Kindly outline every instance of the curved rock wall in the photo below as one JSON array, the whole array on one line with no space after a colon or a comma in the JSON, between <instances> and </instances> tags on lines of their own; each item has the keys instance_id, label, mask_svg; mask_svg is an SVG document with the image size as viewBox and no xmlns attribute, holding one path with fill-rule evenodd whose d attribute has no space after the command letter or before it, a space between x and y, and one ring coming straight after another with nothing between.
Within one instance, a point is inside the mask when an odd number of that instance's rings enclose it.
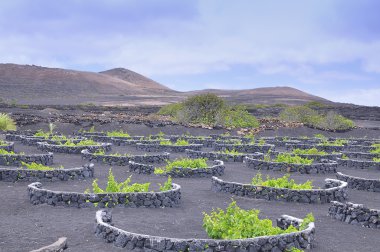
<instances>
[{"instance_id":1,"label":"curved rock wall","mask_svg":"<svg viewBox=\"0 0 380 252\"><path fill-rule=\"evenodd\" d=\"M181 152L185 152L186 149L198 150L202 150L200 149L204 146L201 144L194 144L183 146L169 145L149 144L145 144L137 143L136 145L136 149L139 150L149 152L162 152L164 151L177 153Z\"/></svg>"},{"instance_id":2,"label":"curved rock wall","mask_svg":"<svg viewBox=\"0 0 380 252\"><path fill-rule=\"evenodd\" d=\"M335 200L340 201L344 201L347 197L347 184L346 182L333 179L326 179L325 189L297 190L282 188L277 188L238 183L234 182L224 181L216 177L212 177L212 190L215 192L220 192L229 193L240 196L254 198L258 199L286 201L287 202L310 203L328 203Z\"/></svg>"},{"instance_id":3,"label":"curved rock wall","mask_svg":"<svg viewBox=\"0 0 380 252\"><path fill-rule=\"evenodd\" d=\"M264 154L259 152L254 153L250 154L248 153L236 154L238 155L222 153L214 152L209 152L197 151L186 149L186 153L189 158L206 158L210 160L221 160L227 162L242 162L244 161L244 157L248 156L249 157L259 159L264 157Z\"/></svg>"},{"instance_id":4,"label":"curved rock wall","mask_svg":"<svg viewBox=\"0 0 380 252\"><path fill-rule=\"evenodd\" d=\"M69 146L61 145L49 144L45 142L39 142L37 143L37 147L39 150L56 153L55 152L61 153L74 154L80 154L82 150L87 149L91 152L94 152L100 149L102 149L105 151L110 151L112 147L112 143L103 143L99 145L85 146Z\"/></svg>"},{"instance_id":5,"label":"curved rock wall","mask_svg":"<svg viewBox=\"0 0 380 252\"><path fill-rule=\"evenodd\" d=\"M192 251L205 251L209 252L224 251L284 251L293 247L304 249L311 249L313 245L315 230L314 223L310 223L306 229L297 232L286 234L270 236L265 236L247 239L231 240L199 239L195 238L189 239L181 239L147 235L134 233L117 228L112 223L112 214L104 210L99 210L96 214L96 224L95 235L108 243L112 243L117 247L124 248L128 250L149 251L171 251L175 252ZM303 220L284 215L277 219L277 225L281 228L285 228L291 223L298 227Z\"/></svg>"},{"instance_id":6,"label":"curved rock wall","mask_svg":"<svg viewBox=\"0 0 380 252\"><path fill-rule=\"evenodd\" d=\"M82 167L78 168L62 169L58 169L47 171L34 170L26 169L12 169L0 168L0 180L8 182L25 181L65 181L77 179L84 179L89 178L94 176L94 164L86 164Z\"/></svg>"},{"instance_id":7,"label":"curved rock wall","mask_svg":"<svg viewBox=\"0 0 380 252\"><path fill-rule=\"evenodd\" d=\"M169 207L175 207L179 205L181 200L181 187L176 184L172 184L173 188L167 191L159 192L117 193L104 193L98 194L54 191L42 188L42 183L36 182L28 185L28 193L30 201L33 205L42 204L46 204L54 206L59 206L83 208L88 207L97 207L102 208L107 207L109 208L118 206L127 207L146 207L150 208Z\"/></svg>"},{"instance_id":8,"label":"curved rock wall","mask_svg":"<svg viewBox=\"0 0 380 252\"><path fill-rule=\"evenodd\" d=\"M30 163L34 162L37 163L45 165L49 165L53 164L53 153L50 152L46 154L33 154L27 155L23 154L7 155L0 155L0 165L5 166L20 166L21 162Z\"/></svg>"},{"instance_id":9,"label":"curved rock wall","mask_svg":"<svg viewBox=\"0 0 380 252\"><path fill-rule=\"evenodd\" d=\"M363 190L375 192L380 192L380 178L378 179L373 179L361 178L348 175L344 174L340 172L337 172L336 177L340 180L344 181L348 183L348 187L354 189L359 190Z\"/></svg>"}]
</instances>

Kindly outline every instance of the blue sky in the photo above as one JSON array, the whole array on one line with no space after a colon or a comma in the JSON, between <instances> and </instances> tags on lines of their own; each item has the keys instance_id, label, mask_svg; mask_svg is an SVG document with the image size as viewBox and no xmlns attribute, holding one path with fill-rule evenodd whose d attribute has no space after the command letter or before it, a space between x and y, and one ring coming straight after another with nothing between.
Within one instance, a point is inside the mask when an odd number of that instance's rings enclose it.
<instances>
[{"instance_id":1,"label":"blue sky","mask_svg":"<svg viewBox=\"0 0 380 252\"><path fill-rule=\"evenodd\" d=\"M290 0L284 1L238 0L234 1L220 0L145 0L67 0L63 1L35 0L5 0L0 2L0 63L30 64L90 71L100 71L116 67L124 67L145 75L176 90L188 90L210 88L238 89L271 86L291 86L335 101L380 106L380 14L380 1L374 0Z\"/></svg>"}]
</instances>

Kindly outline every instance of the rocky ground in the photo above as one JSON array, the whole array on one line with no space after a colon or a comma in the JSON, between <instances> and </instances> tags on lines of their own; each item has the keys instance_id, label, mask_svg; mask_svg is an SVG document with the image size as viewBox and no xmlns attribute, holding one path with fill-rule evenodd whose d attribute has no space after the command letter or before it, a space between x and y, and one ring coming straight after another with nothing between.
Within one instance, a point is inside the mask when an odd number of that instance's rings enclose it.
<instances>
[{"instance_id":1,"label":"rocky ground","mask_svg":"<svg viewBox=\"0 0 380 252\"><path fill-rule=\"evenodd\" d=\"M93 233L96 209L82 209L55 207L44 205L33 206L29 202L26 191L27 183L14 183L0 182L0 251L28 251L52 243L62 236L68 237L68 251L119 251L121 250L95 237ZM150 209L116 208L112 210L114 223L118 227L132 232L180 238L207 238L206 234L202 227L202 211L208 212L213 208L219 207L224 208L231 202L231 195L227 194L215 193L210 190L211 182L209 178L184 178L172 180L182 186L182 205L178 208ZM284 213L298 217L303 217L308 213L312 211L316 219L316 238L314 251L376 251L380 244L380 230L369 229L351 225L327 217L328 204L323 205L274 202L237 197L233 197L241 207L248 209L252 208L261 209L261 217L267 217L273 220ZM176 125L154 128L139 124L121 124L111 123L98 126L100 130L109 130L121 126L133 135L145 135L154 134L160 131L169 134L180 134L186 132L196 135L220 134L223 130L211 130L196 128L188 128ZM248 168L243 163L226 163L225 173L221 178L238 182L249 182L257 172ZM113 171L117 180L123 180L132 175L133 181L140 182L152 182L152 189L157 189L157 183L162 183L165 178L148 175L129 174L127 167L121 167L113 166ZM356 203L362 203L372 208L380 209L380 194L371 192L349 190L349 201ZM283 128L261 132L260 136L312 136L322 131L302 127L296 128ZM44 187L55 190L82 192L91 185L92 179L84 181L78 181L43 183ZM66 167L77 167L85 163L79 155L57 154L53 155L56 166L62 165ZM379 131L372 129L355 129L346 133L329 133L325 135L344 137L358 137L379 138ZM296 181L301 182L312 179L316 186L323 186L324 178L335 178L334 174L314 175L291 174ZM357 170L350 168L339 167L339 170L351 175L374 178L380 175L378 171ZM110 166L95 163L95 176L99 179L100 185L104 186ZM57 129L68 134L83 126L65 123L59 123ZM26 147L16 142L15 150L30 153L40 153L35 147ZM115 147L113 152L126 153L143 153L136 151L134 147ZM20 129L35 129L46 127L46 123L39 123L22 127ZM264 172L273 176L282 176L282 172ZM172 154L171 158L179 157L179 154Z\"/></svg>"}]
</instances>

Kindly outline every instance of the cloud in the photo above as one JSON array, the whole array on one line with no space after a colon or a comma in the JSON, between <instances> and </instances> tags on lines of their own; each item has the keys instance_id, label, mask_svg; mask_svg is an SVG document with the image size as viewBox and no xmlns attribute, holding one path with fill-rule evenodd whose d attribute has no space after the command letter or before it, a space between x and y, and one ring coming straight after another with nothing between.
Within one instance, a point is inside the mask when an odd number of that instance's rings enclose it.
<instances>
[{"instance_id":1,"label":"cloud","mask_svg":"<svg viewBox=\"0 0 380 252\"><path fill-rule=\"evenodd\" d=\"M339 92L322 92L318 95L321 95L326 98L337 102L348 103L353 103L354 100L356 104L360 105L375 106L380 106L379 100L380 94L380 88L374 88L372 89L358 89L346 90L342 90Z\"/></svg>"}]
</instances>

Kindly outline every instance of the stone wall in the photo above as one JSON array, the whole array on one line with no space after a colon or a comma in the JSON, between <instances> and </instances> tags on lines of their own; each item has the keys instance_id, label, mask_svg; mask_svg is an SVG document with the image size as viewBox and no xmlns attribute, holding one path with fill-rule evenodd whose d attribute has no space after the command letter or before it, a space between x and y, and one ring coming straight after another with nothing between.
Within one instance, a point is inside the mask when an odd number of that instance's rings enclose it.
<instances>
[{"instance_id":1,"label":"stone wall","mask_svg":"<svg viewBox=\"0 0 380 252\"><path fill-rule=\"evenodd\" d=\"M337 160L339 165L344 166L350 167L352 168L363 169L380 170L380 162L378 162L367 160L362 160L348 159L344 159L338 158Z\"/></svg>"},{"instance_id":2,"label":"stone wall","mask_svg":"<svg viewBox=\"0 0 380 252\"><path fill-rule=\"evenodd\" d=\"M171 190L160 192L146 192L124 193L103 193L99 194L89 193L64 192L60 191L54 191L42 188L42 183L36 182L28 185L28 193L30 201L33 205L42 204L46 204L54 206L59 206L83 208L88 207L97 207L102 208L107 207L109 208L118 206L125 207L145 207L152 208L171 207L175 207L179 205L181 200L181 187L173 182Z\"/></svg>"},{"instance_id":3,"label":"stone wall","mask_svg":"<svg viewBox=\"0 0 380 252\"><path fill-rule=\"evenodd\" d=\"M178 153L181 152L185 152L186 149L198 150L202 150L200 149L204 146L201 144L192 144L184 146L169 145L149 144L145 144L137 143L136 145L136 149L139 150L149 152L164 152L162 151Z\"/></svg>"},{"instance_id":4,"label":"stone wall","mask_svg":"<svg viewBox=\"0 0 380 252\"><path fill-rule=\"evenodd\" d=\"M159 144L161 140L136 140L128 139L130 140L122 139L112 139L112 143L117 146L134 146L138 143L145 144Z\"/></svg>"},{"instance_id":5,"label":"stone wall","mask_svg":"<svg viewBox=\"0 0 380 252\"><path fill-rule=\"evenodd\" d=\"M344 174L340 172L337 172L336 177L340 180L344 181L348 183L348 187L354 189L359 190L363 190L375 192L380 192L380 178L378 179L373 179L361 178L348 175Z\"/></svg>"},{"instance_id":6,"label":"stone wall","mask_svg":"<svg viewBox=\"0 0 380 252\"><path fill-rule=\"evenodd\" d=\"M37 163L45 165L49 165L53 164L53 153L50 152L46 154L30 154L26 155L26 154L5 155L0 155L0 165L3 166L20 166L21 162L30 163L34 162Z\"/></svg>"},{"instance_id":7,"label":"stone wall","mask_svg":"<svg viewBox=\"0 0 380 252\"><path fill-rule=\"evenodd\" d=\"M94 176L94 164L86 164L79 168L61 169L57 169L46 171L35 170L25 169L14 169L0 168L0 180L8 182L25 181L65 181L77 179L84 179L89 178Z\"/></svg>"},{"instance_id":8,"label":"stone wall","mask_svg":"<svg viewBox=\"0 0 380 252\"><path fill-rule=\"evenodd\" d=\"M306 229L297 232L279 235L269 236L263 236L254 238L233 240L199 239L195 238L185 239L172 238L139 234L127 231L114 227L111 213L104 210L99 210L96 214L96 224L95 235L108 243L113 243L113 245L127 250L146 251L165 251L180 252L187 251L191 252L198 251L214 252L219 251L284 251L293 247L304 249L311 249L313 246L315 231L315 227L314 223L310 223ZM277 219L278 226L281 228L287 227L289 222L299 227L302 220L290 216L284 215Z\"/></svg>"},{"instance_id":9,"label":"stone wall","mask_svg":"<svg viewBox=\"0 0 380 252\"><path fill-rule=\"evenodd\" d=\"M297 156L299 156L303 158L312 159L317 162L327 162L324 160L334 160L334 161L341 157L343 155L340 153L336 154L330 154L322 155L304 154L297 154ZM295 154L287 152L283 152L271 151L270 154L272 158L275 158L277 155L282 154L291 154L295 155Z\"/></svg>"},{"instance_id":10,"label":"stone wall","mask_svg":"<svg viewBox=\"0 0 380 252\"><path fill-rule=\"evenodd\" d=\"M322 163L315 163L310 165L298 164L294 164L275 162L268 162L263 160L257 159L253 159L246 156L244 162L246 163L247 167L252 168L258 170L269 170L289 172L299 172L303 174L331 173L335 173L338 165L336 161L329 160L325 163L321 162Z\"/></svg>"},{"instance_id":11,"label":"stone wall","mask_svg":"<svg viewBox=\"0 0 380 252\"><path fill-rule=\"evenodd\" d=\"M93 161L100 162L111 165L124 166L125 166L129 165L129 161L132 161L144 163L160 163L164 162L169 159L169 153L156 154L150 155L133 155L123 156L101 155L96 155L90 152L86 149L81 151L82 157L82 159Z\"/></svg>"},{"instance_id":12,"label":"stone wall","mask_svg":"<svg viewBox=\"0 0 380 252\"><path fill-rule=\"evenodd\" d=\"M234 182L224 181L216 177L212 177L212 190L215 192L219 192L228 193L240 196L272 201L272 200L303 203L328 203L335 200L342 201L347 198L347 184L346 182L333 179L325 179L326 184L324 189L296 190L281 188L276 188L264 186L258 186L250 184L245 184Z\"/></svg>"},{"instance_id":13,"label":"stone wall","mask_svg":"<svg viewBox=\"0 0 380 252\"><path fill-rule=\"evenodd\" d=\"M7 150L5 151L11 152L9 151L14 151L14 142L3 141L4 145L0 145L0 149Z\"/></svg>"},{"instance_id":14,"label":"stone wall","mask_svg":"<svg viewBox=\"0 0 380 252\"><path fill-rule=\"evenodd\" d=\"M371 146L357 145L348 145L344 147L344 151L357 152L368 152L366 153L370 152L370 151L375 149L376 148Z\"/></svg>"},{"instance_id":15,"label":"stone wall","mask_svg":"<svg viewBox=\"0 0 380 252\"><path fill-rule=\"evenodd\" d=\"M326 146L322 145L300 144L285 144L285 146L286 150L301 149L308 149L315 148L321 151L332 152L342 152L340 151L344 150L345 146Z\"/></svg>"},{"instance_id":16,"label":"stone wall","mask_svg":"<svg viewBox=\"0 0 380 252\"><path fill-rule=\"evenodd\" d=\"M40 142L45 142L51 144L55 144L64 143L68 140L56 140L46 139L42 137L28 137L22 136L21 139L21 143L25 145L32 146L37 146L37 143ZM74 143L77 143L85 139L83 138L77 138L73 139L69 139Z\"/></svg>"},{"instance_id":17,"label":"stone wall","mask_svg":"<svg viewBox=\"0 0 380 252\"><path fill-rule=\"evenodd\" d=\"M222 151L227 150L232 151L230 150L235 150L239 152L250 153L260 152L265 153L269 151L270 149L273 150L274 150L275 146L266 144L265 145L249 144L236 145L232 144L214 144L214 150L217 151Z\"/></svg>"},{"instance_id":18,"label":"stone wall","mask_svg":"<svg viewBox=\"0 0 380 252\"><path fill-rule=\"evenodd\" d=\"M328 211L329 215L333 218L350 224L363 226L369 228L380 229L380 210L374 209L370 209L361 204L354 204L350 202L344 203L333 201Z\"/></svg>"},{"instance_id":19,"label":"stone wall","mask_svg":"<svg viewBox=\"0 0 380 252\"><path fill-rule=\"evenodd\" d=\"M380 154L371 153L361 152L351 152L343 151L342 154L346 155L348 158L353 159L369 159L371 160L376 157L380 157Z\"/></svg>"},{"instance_id":20,"label":"stone wall","mask_svg":"<svg viewBox=\"0 0 380 252\"><path fill-rule=\"evenodd\" d=\"M55 152L71 154L80 154L82 150L87 149L91 152L95 152L100 149L102 149L105 151L110 151L112 147L112 143L102 143L98 145L86 146L69 146L61 145L49 144L45 142L37 142L37 147L39 150L51 152L55 153Z\"/></svg>"},{"instance_id":21,"label":"stone wall","mask_svg":"<svg viewBox=\"0 0 380 252\"><path fill-rule=\"evenodd\" d=\"M213 163L214 165L210 167L204 168L199 168L195 169L189 168L175 167L169 172L160 175L164 176L181 177L209 177L217 175L223 175L224 173L225 165L224 167L224 162L219 160L214 160ZM154 166L145 164L138 163L131 161L130 160L129 170L136 173L143 174L150 174L154 173Z\"/></svg>"},{"instance_id":22,"label":"stone wall","mask_svg":"<svg viewBox=\"0 0 380 252\"><path fill-rule=\"evenodd\" d=\"M194 158L192 159L199 158L206 158L210 160L221 160L227 162L243 162L245 157L247 156L253 158L262 159L264 156L264 154L259 152L254 153L250 154L248 153L236 154L238 155L222 153L214 152L208 152L200 151L188 150L188 148L185 152L189 158Z\"/></svg>"}]
</instances>

